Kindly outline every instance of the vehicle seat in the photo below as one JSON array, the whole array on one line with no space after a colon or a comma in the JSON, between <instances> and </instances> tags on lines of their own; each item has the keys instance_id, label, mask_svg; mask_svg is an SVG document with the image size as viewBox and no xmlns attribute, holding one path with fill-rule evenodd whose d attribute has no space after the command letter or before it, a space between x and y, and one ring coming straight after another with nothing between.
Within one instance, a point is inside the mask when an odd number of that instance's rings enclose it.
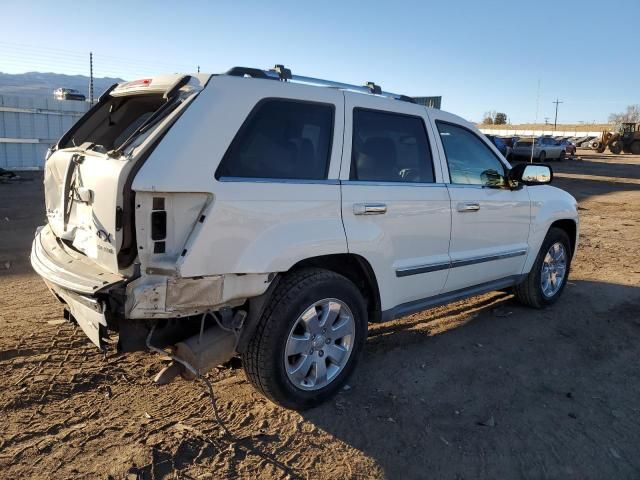
<instances>
[{"instance_id":1,"label":"vehicle seat","mask_svg":"<svg viewBox=\"0 0 640 480\"><path fill-rule=\"evenodd\" d=\"M324 171L319 171L322 167L319 163L315 153L315 150L312 142L307 138L301 138L298 150L298 161L300 166L300 170L309 171L314 173L313 177L321 177L324 175Z\"/></svg>"},{"instance_id":2,"label":"vehicle seat","mask_svg":"<svg viewBox=\"0 0 640 480\"><path fill-rule=\"evenodd\" d=\"M398 176L397 161L397 156L394 143L391 139L384 137L373 137L366 140L361 150L356 152L356 165L357 179L365 181L396 181Z\"/></svg>"}]
</instances>

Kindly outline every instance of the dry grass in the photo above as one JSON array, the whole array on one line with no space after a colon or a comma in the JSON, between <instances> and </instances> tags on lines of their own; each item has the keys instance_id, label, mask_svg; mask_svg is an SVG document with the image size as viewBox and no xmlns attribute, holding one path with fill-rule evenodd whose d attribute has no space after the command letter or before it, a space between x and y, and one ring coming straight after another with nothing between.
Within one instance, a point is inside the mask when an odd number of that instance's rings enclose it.
<instances>
[{"instance_id":1,"label":"dry grass","mask_svg":"<svg viewBox=\"0 0 640 480\"><path fill-rule=\"evenodd\" d=\"M533 130L553 130L553 124L516 124L498 125L482 124L478 123L477 126L484 129L500 129ZM578 131L599 131L612 129L612 125L607 123L603 124L598 124L584 123L582 124L558 124L556 130L561 131L569 131L573 130Z\"/></svg>"}]
</instances>

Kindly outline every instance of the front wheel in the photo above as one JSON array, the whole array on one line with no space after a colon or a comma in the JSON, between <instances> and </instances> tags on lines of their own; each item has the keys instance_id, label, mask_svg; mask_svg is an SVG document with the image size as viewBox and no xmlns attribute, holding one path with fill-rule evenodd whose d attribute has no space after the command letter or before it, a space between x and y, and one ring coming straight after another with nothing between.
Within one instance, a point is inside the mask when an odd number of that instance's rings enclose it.
<instances>
[{"instance_id":1,"label":"front wheel","mask_svg":"<svg viewBox=\"0 0 640 480\"><path fill-rule=\"evenodd\" d=\"M538 159L541 163L546 161L546 153L545 151L541 151L539 155L539 159Z\"/></svg>"},{"instance_id":2,"label":"front wheel","mask_svg":"<svg viewBox=\"0 0 640 480\"><path fill-rule=\"evenodd\" d=\"M621 153L623 148L622 142L618 141L610 142L609 149L612 154L616 154L616 155Z\"/></svg>"},{"instance_id":3,"label":"front wheel","mask_svg":"<svg viewBox=\"0 0 640 480\"><path fill-rule=\"evenodd\" d=\"M570 270L571 254L571 248L568 235L564 230L554 227L549 230L533 265L530 271L522 282L514 287L514 293L517 300L521 303L534 308L543 308L556 302L565 287Z\"/></svg>"},{"instance_id":4,"label":"front wheel","mask_svg":"<svg viewBox=\"0 0 640 480\"><path fill-rule=\"evenodd\" d=\"M243 362L246 374L250 382L269 399L287 408L303 410L321 403L339 390L353 371L367 336L367 324L366 307L361 293L353 283L343 276L327 270L313 268L296 271L286 275L274 291L243 356Z\"/></svg>"}]
</instances>

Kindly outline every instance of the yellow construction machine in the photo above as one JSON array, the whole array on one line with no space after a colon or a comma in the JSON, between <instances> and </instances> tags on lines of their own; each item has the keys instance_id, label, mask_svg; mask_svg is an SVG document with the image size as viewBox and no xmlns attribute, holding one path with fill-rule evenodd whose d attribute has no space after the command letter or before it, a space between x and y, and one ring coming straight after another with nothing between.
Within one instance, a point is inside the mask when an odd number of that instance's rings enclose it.
<instances>
[{"instance_id":1,"label":"yellow construction machine","mask_svg":"<svg viewBox=\"0 0 640 480\"><path fill-rule=\"evenodd\" d=\"M603 153L608 146L611 153L618 154L622 152L640 155L640 124L628 122L619 124L615 131L603 131L601 138L594 146L597 152Z\"/></svg>"}]
</instances>

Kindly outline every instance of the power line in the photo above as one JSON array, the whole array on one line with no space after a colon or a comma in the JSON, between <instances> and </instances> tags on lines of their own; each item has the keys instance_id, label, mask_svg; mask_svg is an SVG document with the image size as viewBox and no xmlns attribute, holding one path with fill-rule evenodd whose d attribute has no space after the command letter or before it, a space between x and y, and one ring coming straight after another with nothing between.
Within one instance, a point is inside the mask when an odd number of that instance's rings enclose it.
<instances>
[{"instance_id":1,"label":"power line","mask_svg":"<svg viewBox=\"0 0 640 480\"><path fill-rule=\"evenodd\" d=\"M68 58L75 55L76 58L86 60L87 51L62 49L49 47L29 45L3 41L0 41L0 47L4 45L15 50L32 51L28 54L32 55L62 58ZM94 52L94 56L102 58L109 59L118 63L127 64L133 66L139 65L139 59L109 55L103 55L98 52ZM193 68L193 64L181 63L179 64L170 62L154 61L149 62L157 66L162 66L166 68L173 69L177 66L183 69L189 69Z\"/></svg>"},{"instance_id":2,"label":"power line","mask_svg":"<svg viewBox=\"0 0 640 480\"><path fill-rule=\"evenodd\" d=\"M45 47L39 47L8 42L0 40L0 69L11 66L14 70L19 69L26 71L44 70L65 73L72 71L74 75L80 72L84 75L90 74L90 66L86 59L89 52L84 52ZM96 78L101 75L112 77L130 78L142 75L157 74L163 72L176 72L193 71L193 66L185 63L147 62L109 55L102 55L93 51L93 70Z\"/></svg>"}]
</instances>

